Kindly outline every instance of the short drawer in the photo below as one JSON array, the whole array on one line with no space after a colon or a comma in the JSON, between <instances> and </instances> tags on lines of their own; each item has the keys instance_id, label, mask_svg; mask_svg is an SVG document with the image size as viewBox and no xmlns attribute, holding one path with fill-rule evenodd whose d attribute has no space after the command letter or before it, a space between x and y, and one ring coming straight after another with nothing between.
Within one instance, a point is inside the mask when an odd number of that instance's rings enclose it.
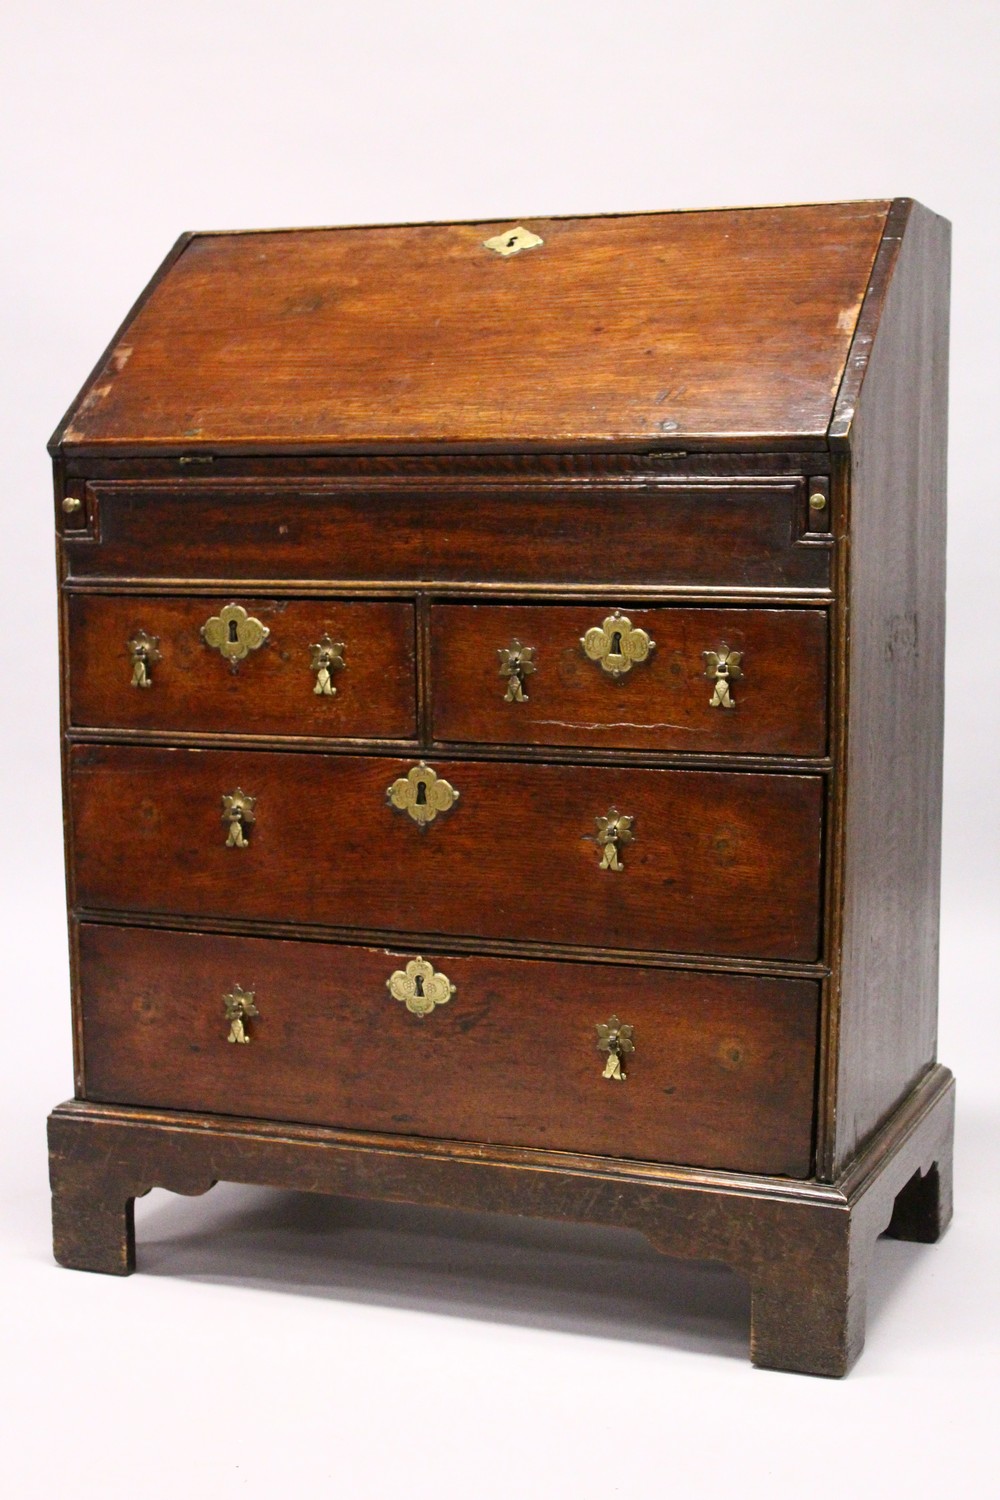
<instances>
[{"instance_id":1,"label":"short drawer","mask_svg":"<svg viewBox=\"0 0 1000 1500\"><path fill-rule=\"evenodd\" d=\"M433 731L436 741L608 747L675 751L821 756L826 750L827 617L816 609L617 608L608 601L587 606L438 604L432 609Z\"/></svg>"},{"instance_id":2,"label":"short drawer","mask_svg":"<svg viewBox=\"0 0 1000 1500\"><path fill-rule=\"evenodd\" d=\"M313 1123L354 1129L510 1144L801 1177L810 1171L818 986L808 981L424 952L428 969L413 965L414 954L316 943L81 925L79 946L87 1098L103 1101ZM615 1019L633 1030L619 1064L625 1080L604 1077L612 1053L599 1049L599 1028Z\"/></svg>"},{"instance_id":3,"label":"short drawer","mask_svg":"<svg viewBox=\"0 0 1000 1500\"><path fill-rule=\"evenodd\" d=\"M436 760L429 769L414 760L349 755L77 745L72 752L71 789L76 902L83 908L312 923L343 929L458 935L628 950L673 951L812 961L818 957L822 780L819 776Z\"/></svg>"},{"instance_id":4,"label":"short drawer","mask_svg":"<svg viewBox=\"0 0 1000 1500\"><path fill-rule=\"evenodd\" d=\"M144 595L71 594L67 601L70 724L79 727L326 737L411 739L416 731L414 612L410 603L324 600L277 600L243 595L184 597Z\"/></svg>"}]
</instances>

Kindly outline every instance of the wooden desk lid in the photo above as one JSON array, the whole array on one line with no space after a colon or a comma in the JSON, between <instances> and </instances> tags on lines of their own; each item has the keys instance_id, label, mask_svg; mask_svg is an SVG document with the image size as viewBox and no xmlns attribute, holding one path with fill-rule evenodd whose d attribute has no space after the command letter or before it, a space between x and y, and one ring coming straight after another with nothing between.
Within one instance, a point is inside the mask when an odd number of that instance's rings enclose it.
<instances>
[{"instance_id":1,"label":"wooden desk lid","mask_svg":"<svg viewBox=\"0 0 1000 1500\"><path fill-rule=\"evenodd\" d=\"M865 292L892 207L886 200L828 205L520 221L543 242L507 255L483 246L519 221L185 235L144 294L53 439L53 446L76 452L474 450L824 447Z\"/></svg>"}]
</instances>

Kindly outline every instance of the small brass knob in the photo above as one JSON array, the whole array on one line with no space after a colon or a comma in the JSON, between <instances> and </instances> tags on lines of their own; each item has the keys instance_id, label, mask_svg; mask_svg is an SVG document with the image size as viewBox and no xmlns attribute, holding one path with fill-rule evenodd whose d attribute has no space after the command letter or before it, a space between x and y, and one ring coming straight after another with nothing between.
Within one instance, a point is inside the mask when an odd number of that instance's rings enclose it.
<instances>
[{"instance_id":1,"label":"small brass knob","mask_svg":"<svg viewBox=\"0 0 1000 1500\"><path fill-rule=\"evenodd\" d=\"M608 1058L602 1075L605 1079L624 1082L627 1076L622 1065L625 1058L635 1052L634 1037L634 1026L620 1022L617 1015L613 1015L607 1023L597 1023L597 1050L608 1053Z\"/></svg>"},{"instance_id":2,"label":"small brass knob","mask_svg":"<svg viewBox=\"0 0 1000 1500\"><path fill-rule=\"evenodd\" d=\"M161 659L158 637L148 635L144 630L140 630L126 643L132 665L131 686L145 690L152 686L151 667Z\"/></svg>"},{"instance_id":3,"label":"small brass knob","mask_svg":"<svg viewBox=\"0 0 1000 1500\"><path fill-rule=\"evenodd\" d=\"M223 996L225 1018L229 1025L228 1042L236 1044L249 1044L251 1037L246 1024L249 1019L258 1018L260 1013L255 1004L255 991L243 991L241 986L235 985L233 991Z\"/></svg>"},{"instance_id":4,"label":"small brass knob","mask_svg":"<svg viewBox=\"0 0 1000 1500\"><path fill-rule=\"evenodd\" d=\"M68 495L63 498L61 504L63 512L67 515L75 514L81 510L83 506L83 502L78 496Z\"/></svg>"},{"instance_id":5,"label":"small brass knob","mask_svg":"<svg viewBox=\"0 0 1000 1500\"><path fill-rule=\"evenodd\" d=\"M396 779L386 790L386 797L391 806L407 814L423 829L440 814L449 811L460 797L459 792L432 768L421 761L403 776Z\"/></svg>"},{"instance_id":6,"label":"small brass knob","mask_svg":"<svg viewBox=\"0 0 1000 1500\"><path fill-rule=\"evenodd\" d=\"M386 983L392 997L405 1004L409 1012L421 1018L427 1015L437 1006L447 1003L456 992L456 987L445 974L435 971L431 963L419 956L407 963L404 969L394 971Z\"/></svg>"},{"instance_id":7,"label":"small brass knob","mask_svg":"<svg viewBox=\"0 0 1000 1500\"><path fill-rule=\"evenodd\" d=\"M820 512L826 508L827 502L827 496L821 492L817 491L809 495L809 506L813 511Z\"/></svg>"},{"instance_id":8,"label":"small brass knob","mask_svg":"<svg viewBox=\"0 0 1000 1500\"><path fill-rule=\"evenodd\" d=\"M605 618L601 625L593 627L585 633L580 642L587 657L601 666L602 670L615 678L621 677L630 671L634 663L645 661L654 650L656 644L643 629L633 626L628 617L617 611Z\"/></svg>"},{"instance_id":9,"label":"small brass knob","mask_svg":"<svg viewBox=\"0 0 1000 1500\"><path fill-rule=\"evenodd\" d=\"M602 851L599 868L614 871L619 871L624 868L620 855L622 848L635 841L634 824L635 820L632 816L618 813L617 808L610 808L608 815L596 817L597 832L594 840Z\"/></svg>"},{"instance_id":10,"label":"small brass knob","mask_svg":"<svg viewBox=\"0 0 1000 1500\"><path fill-rule=\"evenodd\" d=\"M529 696L525 690L525 678L537 670L535 662L535 647L522 645L519 640L514 639L509 646L497 649L500 660L499 675L507 680L507 687L503 698L508 702L526 702Z\"/></svg>"},{"instance_id":11,"label":"small brass knob","mask_svg":"<svg viewBox=\"0 0 1000 1500\"><path fill-rule=\"evenodd\" d=\"M244 793L238 786L233 793L222 795L222 822L227 827L226 847L244 848L248 846L250 826L255 822L255 807L256 799Z\"/></svg>"},{"instance_id":12,"label":"small brass knob","mask_svg":"<svg viewBox=\"0 0 1000 1500\"><path fill-rule=\"evenodd\" d=\"M334 642L327 632L310 648L312 653L311 666L317 678L312 691L315 695L336 696L336 690L332 682L332 672L345 669L344 651L345 647L344 642Z\"/></svg>"},{"instance_id":13,"label":"small brass knob","mask_svg":"<svg viewBox=\"0 0 1000 1500\"><path fill-rule=\"evenodd\" d=\"M741 664L743 652L730 650L726 644L722 642L717 651L706 651L702 653L705 663L705 676L714 682L714 689L709 702L710 706L726 709L731 709L736 706L730 692L730 683L744 676Z\"/></svg>"}]
</instances>

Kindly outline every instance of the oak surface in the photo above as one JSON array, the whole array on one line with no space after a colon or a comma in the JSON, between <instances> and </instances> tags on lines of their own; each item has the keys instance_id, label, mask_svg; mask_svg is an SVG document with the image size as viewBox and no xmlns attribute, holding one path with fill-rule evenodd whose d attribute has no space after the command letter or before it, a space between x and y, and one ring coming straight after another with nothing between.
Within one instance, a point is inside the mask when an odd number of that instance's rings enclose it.
<instances>
[{"instance_id":1,"label":"oak surface","mask_svg":"<svg viewBox=\"0 0 1000 1500\"><path fill-rule=\"evenodd\" d=\"M810 756L822 756L826 750L827 618L821 611L654 608L628 606L620 612L656 644L647 657L616 679L586 654L580 640L616 611L610 595L601 601L574 606L434 604L431 609L433 739L443 742L554 745ZM740 676L732 679L728 693L733 708L713 707L714 681L706 678L705 650L718 652L723 645L741 653ZM523 678L524 701L507 701L508 678L501 677L499 649L515 641L534 648L534 671Z\"/></svg>"},{"instance_id":2,"label":"oak surface","mask_svg":"<svg viewBox=\"0 0 1000 1500\"><path fill-rule=\"evenodd\" d=\"M85 745L72 749L76 902L83 908L315 923L340 927L765 958L811 962L818 958L822 782L820 776L681 771L615 767L433 759L432 768L459 792L458 802L423 828L387 802L387 788L417 763L415 758ZM614 807L634 819L635 841L622 850L620 871L602 868L596 820ZM221 798L238 787L257 801L246 848L227 847Z\"/></svg>"},{"instance_id":3,"label":"oak surface","mask_svg":"<svg viewBox=\"0 0 1000 1500\"><path fill-rule=\"evenodd\" d=\"M488 475L423 480L407 478L298 483L264 474L249 482L187 480L171 485L103 481L86 486L86 503L94 521L89 531L64 536L69 572L75 578L318 580L328 584L363 582L687 587L826 590L830 585L830 548L802 538L807 519L803 478L720 479L703 483L602 478L599 472L573 483L540 483L538 475L498 480Z\"/></svg>"},{"instance_id":4,"label":"oak surface","mask_svg":"<svg viewBox=\"0 0 1000 1500\"><path fill-rule=\"evenodd\" d=\"M724 440L822 443L889 204L873 201L825 205L531 221L544 244L505 259L483 245L510 223L448 224L192 236L135 313L57 435L63 448L294 448L459 445L701 444Z\"/></svg>"},{"instance_id":5,"label":"oak surface","mask_svg":"<svg viewBox=\"0 0 1000 1500\"><path fill-rule=\"evenodd\" d=\"M414 952L82 924L80 942L89 1097L98 1100L515 1145L525 1145L805 1177L810 1168L818 986L806 981L478 957L423 951L457 988L449 1001L420 1018L390 995L385 982ZM635 1053L626 1060L626 1081L606 1080L596 1027L616 1013L635 1029ZM222 997L237 983L254 992L259 1018L248 1023L251 1040L247 1045L229 1044Z\"/></svg>"},{"instance_id":6,"label":"oak surface","mask_svg":"<svg viewBox=\"0 0 1000 1500\"><path fill-rule=\"evenodd\" d=\"M70 724L75 727L242 734L409 739L416 733L415 615L411 604L330 600L277 600L236 593L222 596L170 597L151 595L72 595L67 600L70 667ZM229 602L240 604L270 632L264 644L233 664L202 639L201 628ZM325 636L343 645L343 668L331 671L332 696L317 693L312 649ZM160 659L149 668L150 687L133 687L129 643L140 629L157 639Z\"/></svg>"}]
</instances>

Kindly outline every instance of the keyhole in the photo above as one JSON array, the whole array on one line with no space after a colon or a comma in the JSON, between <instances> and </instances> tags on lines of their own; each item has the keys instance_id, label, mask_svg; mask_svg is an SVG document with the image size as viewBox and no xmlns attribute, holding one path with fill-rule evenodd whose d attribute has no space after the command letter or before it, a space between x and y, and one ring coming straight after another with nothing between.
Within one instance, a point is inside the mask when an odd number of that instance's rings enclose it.
<instances>
[{"instance_id":1,"label":"keyhole","mask_svg":"<svg viewBox=\"0 0 1000 1500\"><path fill-rule=\"evenodd\" d=\"M614 631L612 635L611 646L611 655L621 655L621 631Z\"/></svg>"},{"instance_id":2,"label":"keyhole","mask_svg":"<svg viewBox=\"0 0 1000 1500\"><path fill-rule=\"evenodd\" d=\"M422 806L426 805L427 800L426 793L426 783L423 781L418 781L416 785L416 790L415 805Z\"/></svg>"},{"instance_id":3,"label":"keyhole","mask_svg":"<svg viewBox=\"0 0 1000 1500\"><path fill-rule=\"evenodd\" d=\"M415 989L416 997L420 998L424 998L424 980L422 975L418 973L414 978Z\"/></svg>"},{"instance_id":4,"label":"keyhole","mask_svg":"<svg viewBox=\"0 0 1000 1500\"><path fill-rule=\"evenodd\" d=\"M513 248L517 243L517 235L513 235L508 238L507 244L507 248Z\"/></svg>"},{"instance_id":5,"label":"keyhole","mask_svg":"<svg viewBox=\"0 0 1000 1500\"><path fill-rule=\"evenodd\" d=\"M238 643L238 625L236 621L231 619L228 623L228 638L230 643Z\"/></svg>"}]
</instances>

